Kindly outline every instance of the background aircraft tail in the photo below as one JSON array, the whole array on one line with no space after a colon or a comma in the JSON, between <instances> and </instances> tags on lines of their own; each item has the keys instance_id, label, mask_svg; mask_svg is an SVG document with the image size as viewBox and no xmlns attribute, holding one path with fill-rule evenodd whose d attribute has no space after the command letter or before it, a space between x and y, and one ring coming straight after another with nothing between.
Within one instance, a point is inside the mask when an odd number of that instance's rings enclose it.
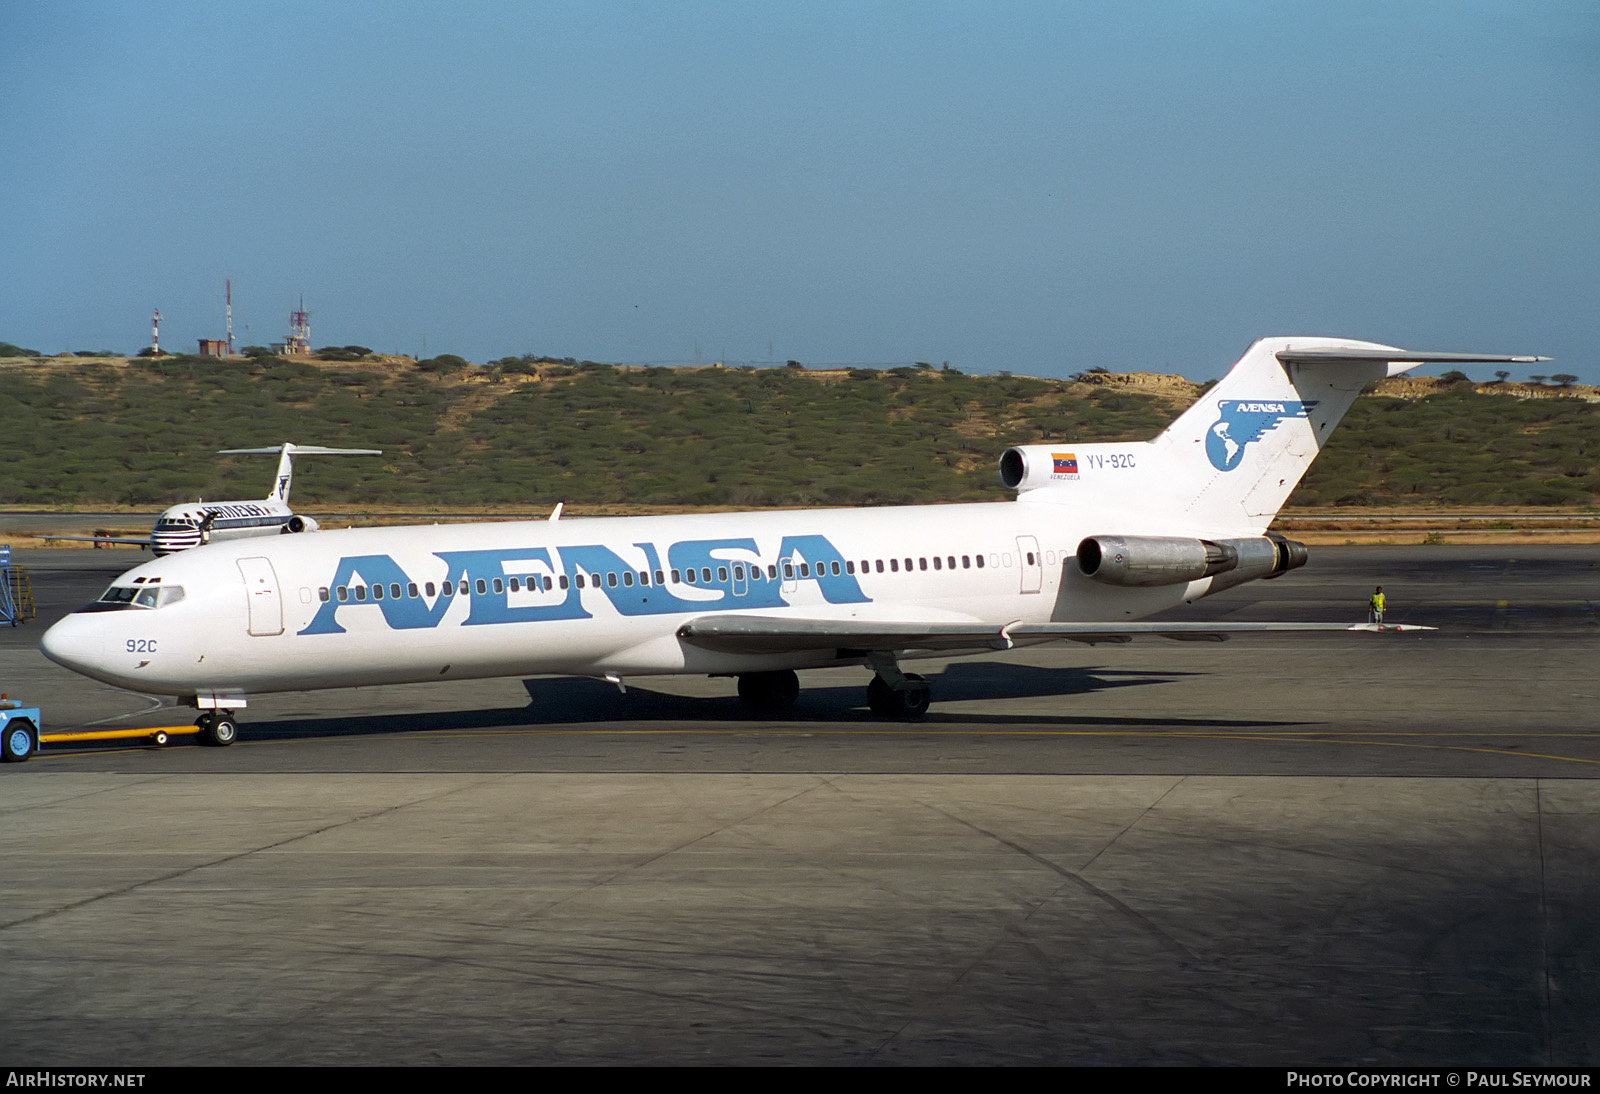
<instances>
[{"instance_id":1,"label":"background aircraft tail","mask_svg":"<svg viewBox=\"0 0 1600 1094\"><path fill-rule=\"evenodd\" d=\"M363 454L380 455L382 450L336 448L306 445L297 445L286 442L279 446L223 450L218 454L260 454L281 453L274 486L264 500L270 502L276 501L287 505L292 484L293 468L293 459L296 454Z\"/></svg>"},{"instance_id":2,"label":"background aircraft tail","mask_svg":"<svg viewBox=\"0 0 1600 1094\"><path fill-rule=\"evenodd\" d=\"M1400 374L1424 362L1477 363L1526 363L1543 358L1411 352L1375 343L1336 338L1278 337L1257 340L1223 378L1154 440L1140 444L1023 446L1002 457L1002 480L1021 491L1040 489L1036 500L1075 503L1086 498L1145 512L1135 518L1158 529L1203 534L1254 536L1262 534L1361 390L1372 381Z\"/></svg>"}]
</instances>

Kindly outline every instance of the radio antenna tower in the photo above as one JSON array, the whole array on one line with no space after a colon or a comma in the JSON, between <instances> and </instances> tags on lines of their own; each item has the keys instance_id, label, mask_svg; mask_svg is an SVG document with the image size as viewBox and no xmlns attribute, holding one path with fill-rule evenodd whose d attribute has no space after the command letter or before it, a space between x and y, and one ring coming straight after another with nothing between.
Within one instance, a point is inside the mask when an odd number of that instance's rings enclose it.
<instances>
[{"instance_id":1,"label":"radio antenna tower","mask_svg":"<svg viewBox=\"0 0 1600 1094\"><path fill-rule=\"evenodd\" d=\"M231 357L234 353L234 343L232 325L231 292L231 278L225 280L226 316L227 355Z\"/></svg>"},{"instance_id":2,"label":"radio antenna tower","mask_svg":"<svg viewBox=\"0 0 1600 1094\"><path fill-rule=\"evenodd\" d=\"M287 349L291 355L310 355L309 341L309 313L304 310L303 295L301 295L299 310L290 311L290 330Z\"/></svg>"},{"instance_id":3,"label":"radio antenna tower","mask_svg":"<svg viewBox=\"0 0 1600 1094\"><path fill-rule=\"evenodd\" d=\"M152 329L152 350L155 355L160 355L159 342L159 332L160 314L158 309L153 310Z\"/></svg>"}]
</instances>

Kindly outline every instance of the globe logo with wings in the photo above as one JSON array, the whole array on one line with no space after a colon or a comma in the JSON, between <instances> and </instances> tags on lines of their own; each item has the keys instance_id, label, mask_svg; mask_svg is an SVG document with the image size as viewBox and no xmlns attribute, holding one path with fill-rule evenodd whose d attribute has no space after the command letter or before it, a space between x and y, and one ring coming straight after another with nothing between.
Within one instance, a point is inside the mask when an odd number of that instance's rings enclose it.
<instances>
[{"instance_id":1,"label":"globe logo with wings","mask_svg":"<svg viewBox=\"0 0 1600 1094\"><path fill-rule=\"evenodd\" d=\"M1255 401L1228 399L1219 402L1220 417L1207 431L1205 442L1206 453L1212 465L1220 471L1231 471L1239 465L1247 445L1255 441L1287 419L1306 418L1317 402L1279 401Z\"/></svg>"}]
</instances>

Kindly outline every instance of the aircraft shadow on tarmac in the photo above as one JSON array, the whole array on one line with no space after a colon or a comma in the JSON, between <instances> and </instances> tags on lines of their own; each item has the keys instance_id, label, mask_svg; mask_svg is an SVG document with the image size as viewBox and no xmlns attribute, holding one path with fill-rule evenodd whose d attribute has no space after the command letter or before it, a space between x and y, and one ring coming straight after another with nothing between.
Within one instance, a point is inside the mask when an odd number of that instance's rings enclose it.
<instances>
[{"instance_id":1,"label":"aircraft shadow on tarmac","mask_svg":"<svg viewBox=\"0 0 1600 1094\"><path fill-rule=\"evenodd\" d=\"M532 678L522 681L531 699L528 707L426 712L254 722L248 728L248 739L361 736L374 734L520 727L533 731L618 722L617 732L701 726L712 732L724 727L759 733L765 723L791 730L797 724L856 728L863 732L917 733L918 726L933 730L957 726L996 728L1032 726L1134 726L1173 729L1275 727L1302 724L1297 721L1202 718L1083 716L1064 703L1060 711L1013 713L984 709L949 712L939 704L1055 696L1066 699L1108 690L1172 682L1195 673L1180 671L1134 671L1086 668L1049 668L999 663L959 663L930 676L936 705L923 719L903 722L869 715L865 701L865 672L860 686L803 687L794 708L763 714L750 711L734 694L731 679L725 696L682 696L629 683L625 694L606 681L569 677Z\"/></svg>"}]
</instances>

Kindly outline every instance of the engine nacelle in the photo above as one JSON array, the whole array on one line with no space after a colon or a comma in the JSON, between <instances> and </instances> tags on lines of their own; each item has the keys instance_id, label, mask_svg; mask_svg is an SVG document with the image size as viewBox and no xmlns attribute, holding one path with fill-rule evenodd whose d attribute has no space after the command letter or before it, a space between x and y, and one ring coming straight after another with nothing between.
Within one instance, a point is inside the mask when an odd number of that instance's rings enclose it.
<instances>
[{"instance_id":1,"label":"engine nacelle","mask_svg":"<svg viewBox=\"0 0 1600 1094\"><path fill-rule=\"evenodd\" d=\"M1063 445L1043 445L1014 446L1004 451L999 462L999 476L1004 487L1022 492L1078 478L1077 449L1085 446Z\"/></svg>"},{"instance_id":2,"label":"engine nacelle","mask_svg":"<svg viewBox=\"0 0 1600 1094\"><path fill-rule=\"evenodd\" d=\"M1221 575L1211 591L1258 578L1269 578L1305 564L1309 556L1305 545L1274 535L1217 541L1173 537L1091 536L1081 542L1076 555L1081 573L1104 584L1134 587L1178 584Z\"/></svg>"},{"instance_id":3,"label":"engine nacelle","mask_svg":"<svg viewBox=\"0 0 1600 1094\"><path fill-rule=\"evenodd\" d=\"M282 533L287 534L292 534L304 532L313 532L319 530L319 525L314 519L295 513L282 527Z\"/></svg>"}]
</instances>

